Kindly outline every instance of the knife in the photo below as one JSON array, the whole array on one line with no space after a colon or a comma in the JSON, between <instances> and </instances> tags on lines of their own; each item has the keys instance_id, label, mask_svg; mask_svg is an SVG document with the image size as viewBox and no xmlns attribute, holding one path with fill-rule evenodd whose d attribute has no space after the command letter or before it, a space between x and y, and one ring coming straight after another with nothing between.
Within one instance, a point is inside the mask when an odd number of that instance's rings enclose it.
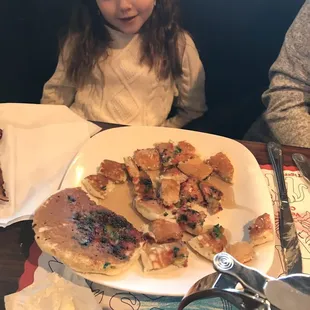
<instances>
[{"instance_id":1,"label":"knife","mask_svg":"<svg viewBox=\"0 0 310 310\"><path fill-rule=\"evenodd\" d=\"M291 156L294 161L296 165L301 172L306 181L310 182L310 162L308 158L304 155L299 153L295 153Z\"/></svg>"},{"instance_id":2,"label":"knife","mask_svg":"<svg viewBox=\"0 0 310 310\"><path fill-rule=\"evenodd\" d=\"M266 297L271 304L282 310L292 310L290 309L299 310L305 310L309 309L310 301L310 285L309 278L305 286L307 287L307 293L299 290L296 287L292 286L288 280L289 279L285 277L274 280L269 281L264 289ZM298 278L298 275L295 276Z\"/></svg>"},{"instance_id":3,"label":"knife","mask_svg":"<svg viewBox=\"0 0 310 310\"><path fill-rule=\"evenodd\" d=\"M282 150L280 145L273 142L267 143L267 148L268 152L276 177L279 193L280 203L279 218L279 227L280 239L285 265L285 271L287 274L298 273L302 273L302 263L301 250L300 252L298 237L291 212L288 200L287 190L285 184L283 169L283 165Z\"/></svg>"}]
</instances>

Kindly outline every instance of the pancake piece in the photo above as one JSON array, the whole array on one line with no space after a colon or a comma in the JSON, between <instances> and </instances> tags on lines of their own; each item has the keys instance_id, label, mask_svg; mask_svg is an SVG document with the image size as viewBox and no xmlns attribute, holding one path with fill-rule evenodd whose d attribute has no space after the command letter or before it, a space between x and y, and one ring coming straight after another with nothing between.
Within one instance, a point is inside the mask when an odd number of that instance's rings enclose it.
<instances>
[{"instance_id":1,"label":"pancake piece","mask_svg":"<svg viewBox=\"0 0 310 310\"><path fill-rule=\"evenodd\" d=\"M210 158L207 162L210 166L211 165L214 170L225 182L232 183L233 180L234 168L229 159L226 155L221 152Z\"/></svg>"},{"instance_id":2,"label":"pancake piece","mask_svg":"<svg viewBox=\"0 0 310 310\"><path fill-rule=\"evenodd\" d=\"M154 239L156 243L166 243L181 240L183 236L183 232L179 225L175 222L170 221L161 219L153 221L149 226L148 233L153 239Z\"/></svg>"},{"instance_id":3,"label":"pancake piece","mask_svg":"<svg viewBox=\"0 0 310 310\"><path fill-rule=\"evenodd\" d=\"M228 245L226 249L227 253L228 253L234 257L235 259L241 263L246 263L250 261L254 258L255 254L253 247L250 243L246 242L238 242L232 245Z\"/></svg>"},{"instance_id":4,"label":"pancake piece","mask_svg":"<svg viewBox=\"0 0 310 310\"><path fill-rule=\"evenodd\" d=\"M119 163L111 160L104 160L101 164L99 168L99 172L98 173L103 175L107 178L111 180L116 183L122 183L126 182L127 178L127 177L124 167L125 169L124 164Z\"/></svg>"},{"instance_id":5,"label":"pancake piece","mask_svg":"<svg viewBox=\"0 0 310 310\"><path fill-rule=\"evenodd\" d=\"M141 257L142 263L144 267L144 271L147 272L155 270L159 270L167 267L171 265L174 265L178 267L187 267L188 261L188 250L186 244L183 241L163 244L145 244L143 248L141 253Z\"/></svg>"},{"instance_id":6,"label":"pancake piece","mask_svg":"<svg viewBox=\"0 0 310 310\"><path fill-rule=\"evenodd\" d=\"M223 193L209 182L207 181L202 181L204 182L200 182L199 186L202 193L206 202L207 208L210 214L213 215L223 210L221 203L221 200L223 196Z\"/></svg>"},{"instance_id":7,"label":"pancake piece","mask_svg":"<svg viewBox=\"0 0 310 310\"><path fill-rule=\"evenodd\" d=\"M180 184L188 180L188 176L181 172L178 168L174 167L166 169L162 174L161 173L160 179L170 179L175 181Z\"/></svg>"},{"instance_id":8,"label":"pancake piece","mask_svg":"<svg viewBox=\"0 0 310 310\"><path fill-rule=\"evenodd\" d=\"M128 174L132 182L135 184L139 178L140 174L140 172L138 168L135 163L131 157L125 157L124 160L125 166Z\"/></svg>"},{"instance_id":9,"label":"pancake piece","mask_svg":"<svg viewBox=\"0 0 310 310\"><path fill-rule=\"evenodd\" d=\"M7 197L4 185L4 183L2 171L0 166L0 201L8 202L9 200L9 198Z\"/></svg>"},{"instance_id":10,"label":"pancake piece","mask_svg":"<svg viewBox=\"0 0 310 310\"><path fill-rule=\"evenodd\" d=\"M256 246L269 242L269 241L273 241L274 236L273 233L273 228L272 223L270 217L270 215L266 213L262 214L264 215L259 216L249 228L249 233L252 245Z\"/></svg>"},{"instance_id":11,"label":"pancake piece","mask_svg":"<svg viewBox=\"0 0 310 310\"><path fill-rule=\"evenodd\" d=\"M175 181L176 180L170 179L164 179L161 181L160 192L160 197L162 200L164 205L168 207L172 206L180 201L180 184Z\"/></svg>"},{"instance_id":12,"label":"pancake piece","mask_svg":"<svg viewBox=\"0 0 310 310\"><path fill-rule=\"evenodd\" d=\"M151 171L158 170L160 169L161 165L160 160L160 156L158 152L155 148L151 148L147 149L135 150L133 158L139 168L146 171L151 170Z\"/></svg>"},{"instance_id":13,"label":"pancake piece","mask_svg":"<svg viewBox=\"0 0 310 310\"><path fill-rule=\"evenodd\" d=\"M199 212L192 209L186 206L184 206L177 210L176 217L177 222L180 226L182 229L191 234L196 235L203 233L205 220L207 216L204 212Z\"/></svg>"},{"instance_id":14,"label":"pancake piece","mask_svg":"<svg viewBox=\"0 0 310 310\"><path fill-rule=\"evenodd\" d=\"M8 202L9 200L9 199L6 194L4 183L3 174L1 168L1 162L0 164L0 201ZM1 141L3 135L3 131L1 128L0 130L0 139Z\"/></svg>"},{"instance_id":15,"label":"pancake piece","mask_svg":"<svg viewBox=\"0 0 310 310\"><path fill-rule=\"evenodd\" d=\"M190 159L196 157L196 150L194 146L193 146L189 143L185 141L180 141L177 145L174 150L174 157L172 162L177 165L178 164L181 162L185 162Z\"/></svg>"},{"instance_id":16,"label":"pancake piece","mask_svg":"<svg viewBox=\"0 0 310 310\"><path fill-rule=\"evenodd\" d=\"M137 197L133 201L133 205L137 212L141 214L144 218L150 221L154 221L160 219L168 219L175 218L175 217L170 210L168 210L159 202L157 200L141 199Z\"/></svg>"},{"instance_id":17,"label":"pancake piece","mask_svg":"<svg viewBox=\"0 0 310 310\"><path fill-rule=\"evenodd\" d=\"M178 168L185 174L190 177L196 178L196 179L201 181L204 180L210 176L213 171L213 168L209 165L208 164L203 162L200 158L196 157L191 159L190 159L185 162L179 163Z\"/></svg>"},{"instance_id":18,"label":"pancake piece","mask_svg":"<svg viewBox=\"0 0 310 310\"><path fill-rule=\"evenodd\" d=\"M137 180L135 180L134 187L135 196L139 198L140 199L156 199L156 193L154 188L153 183L150 177L146 172L142 171L140 171L139 179Z\"/></svg>"},{"instance_id":19,"label":"pancake piece","mask_svg":"<svg viewBox=\"0 0 310 310\"><path fill-rule=\"evenodd\" d=\"M204 205L204 200L201 192L198 185L198 181L197 180L193 178L189 178L187 181L181 184L180 195L180 199L182 203L187 205L189 206L192 204Z\"/></svg>"},{"instance_id":20,"label":"pancake piece","mask_svg":"<svg viewBox=\"0 0 310 310\"><path fill-rule=\"evenodd\" d=\"M91 273L111 275L116 275L128 269L131 264L138 260L142 244L142 233L137 230L123 217L97 204L89 198L87 194L80 188L74 188L61 191L50 197L35 213L33 221L33 228L35 232L35 239L42 251L54 256L62 262L78 272L85 273Z\"/></svg>"},{"instance_id":21,"label":"pancake piece","mask_svg":"<svg viewBox=\"0 0 310 310\"><path fill-rule=\"evenodd\" d=\"M173 143L169 142L167 143L161 143L155 144L155 147L159 153L161 162L164 167L168 167L173 165L174 151L174 147Z\"/></svg>"},{"instance_id":22,"label":"pancake piece","mask_svg":"<svg viewBox=\"0 0 310 310\"><path fill-rule=\"evenodd\" d=\"M82 183L89 194L97 198L101 199L105 199L108 193L112 191L115 187L114 183L104 176L99 174L95 175L92 175L88 176L82 180Z\"/></svg>"},{"instance_id":23,"label":"pancake piece","mask_svg":"<svg viewBox=\"0 0 310 310\"><path fill-rule=\"evenodd\" d=\"M219 253L223 251L227 244L227 240L224 234L224 229L223 227L219 225L215 225L212 229L208 230L207 232L192 239L188 242L192 249L207 259L213 261L214 256Z\"/></svg>"}]
</instances>

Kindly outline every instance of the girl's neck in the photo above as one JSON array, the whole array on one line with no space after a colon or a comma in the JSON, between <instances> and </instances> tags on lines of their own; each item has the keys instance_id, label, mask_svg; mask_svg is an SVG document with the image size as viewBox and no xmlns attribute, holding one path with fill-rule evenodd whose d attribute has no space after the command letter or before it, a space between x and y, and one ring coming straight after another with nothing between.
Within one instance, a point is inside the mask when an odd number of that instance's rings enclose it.
<instances>
[{"instance_id":1,"label":"girl's neck","mask_svg":"<svg viewBox=\"0 0 310 310\"><path fill-rule=\"evenodd\" d=\"M137 35L135 34L127 34L115 29L115 27L112 28L110 25L106 24L105 26L108 30L112 39L112 45L111 47L115 49L121 49L125 47L128 43L132 41L132 39Z\"/></svg>"}]
</instances>

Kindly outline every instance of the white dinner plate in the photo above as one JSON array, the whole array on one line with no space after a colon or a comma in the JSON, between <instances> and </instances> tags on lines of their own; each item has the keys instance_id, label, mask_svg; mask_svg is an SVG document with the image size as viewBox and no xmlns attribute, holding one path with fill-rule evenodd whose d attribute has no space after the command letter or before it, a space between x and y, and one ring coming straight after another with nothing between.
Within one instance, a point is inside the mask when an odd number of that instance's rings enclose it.
<instances>
[{"instance_id":1,"label":"white dinner plate","mask_svg":"<svg viewBox=\"0 0 310 310\"><path fill-rule=\"evenodd\" d=\"M229 242L232 243L248 239L247 228L250 221L266 212L270 214L273 224L274 218L272 203L266 182L259 166L255 158L249 150L241 144L228 138L197 132L159 127L145 127L133 126L112 129L101 132L88 141L82 148L71 164L64 178L61 188L75 187L80 185L83 178L96 172L99 165L105 158L121 162L125 156L131 156L136 149L149 148L155 143L164 142L171 140L176 142L186 140L195 146L198 152L204 159L219 152L227 154L231 161L235 170L233 189L235 208L226 208L221 212L209 218L215 224L220 223L229 233ZM83 274L83 277L97 283L118 289L146 294L172 296L183 296L194 283L204 276L213 272L212 263L190 251L188 268L171 267L160 272L144 274L140 261L122 275L114 276ZM103 201L103 205L124 216L136 226L143 221L132 208L126 191L123 187L119 193L107 201ZM268 272L273 260L275 243L271 242L256 248L256 257L249 265L263 272Z\"/></svg>"}]
</instances>

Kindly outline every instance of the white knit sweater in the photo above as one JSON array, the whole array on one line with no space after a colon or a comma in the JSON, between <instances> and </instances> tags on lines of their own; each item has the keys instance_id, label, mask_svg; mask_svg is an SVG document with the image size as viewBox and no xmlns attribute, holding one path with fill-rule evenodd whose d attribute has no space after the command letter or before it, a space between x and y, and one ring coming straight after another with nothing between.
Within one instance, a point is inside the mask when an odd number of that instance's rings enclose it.
<instances>
[{"instance_id":1,"label":"white knit sweater","mask_svg":"<svg viewBox=\"0 0 310 310\"><path fill-rule=\"evenodd\" d=\"M170 79L163 81L158 81L156 74L145 65L140 64L140 55L139 35L127 35L109 28L113 41L108 58L100 60L99 65L104 77L98 68L93 69L93 77L83 89L75 88L75 85L66 79L62 57L59 57L58 65L54 74L44 87L41 103L46 104L63 104L68 106L79 115L89 120L130 125L163 126L181 128L192 120L203 115L206 110L204 85L205 81L204 69L194 43L190 37L186 34L186 44L182 63L183 67L183 77L172 83ZM177 105L178 112L176 116L167 120L175 96L178 96Z\"/></svg>"}]
</instances>

